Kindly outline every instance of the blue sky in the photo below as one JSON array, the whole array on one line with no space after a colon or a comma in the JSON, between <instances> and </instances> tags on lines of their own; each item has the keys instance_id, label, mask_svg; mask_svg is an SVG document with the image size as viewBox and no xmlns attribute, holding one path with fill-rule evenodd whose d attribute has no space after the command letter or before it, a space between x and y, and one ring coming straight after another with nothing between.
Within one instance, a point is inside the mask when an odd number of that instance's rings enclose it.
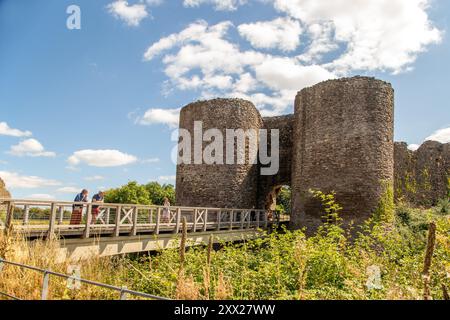
<instances>
[{"instance_id":1,"label":"blue sky","mask_svg":"<svg viewBox=\"0 0 450 320\"><path fill-rule=\"evenodd\" d=\"M396 92L395 135L397 141L419 144L432 135L443 142L449 142L450 112L449 100L450 44L448 37L450 2L442 0L338 1L296 0L289 1L233 0L137 1L109 0L53 0L41 1L0 0L0 177L6 181L14 197L31 197L72 199L76 190L85 187L93 190L118 186L129 181L174 183L175 167L170 156L174 143L171 139L179 108L194 100L219 96L235 96L250 99L266 115L291 113L296 91L325 79L360 74L374 76L392 83ZM77 5L81 11L81 29L69 30L66 25L68 5Z\"/></svg>"}]
</instances>

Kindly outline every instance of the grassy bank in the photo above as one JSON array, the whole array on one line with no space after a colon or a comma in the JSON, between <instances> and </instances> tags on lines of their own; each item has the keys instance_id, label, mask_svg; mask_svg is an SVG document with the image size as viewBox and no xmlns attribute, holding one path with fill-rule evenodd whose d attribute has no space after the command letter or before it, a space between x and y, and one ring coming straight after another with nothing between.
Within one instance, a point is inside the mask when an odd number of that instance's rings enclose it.
<instances>
[{"instance_id":1,"label":"grassy bank","mask_svg":"<svg viewBox=\"0 0 450 320\"><path fill-rule=\"evenodd\" d=\"M363 227L353 231L359 235L351 240L349 234L340 227L337 206L328 200L330 220L312 237L306 238L302 231L288 231L268 234L265 238L236 245L224 244L218 251L208 247L197 247L186 250L165 250L156 255L134 258L112 258L94 259L80 263L82 277L157 295L177 299L424 299L424 279L422 275L429 226L433 221L436 226L436 242L430 270L429 293L432 299L444 299L444 287L450 288L450 219L448 207L442 206L428 210L412 208L404 204L397 205L392 221L370 221ZM0 254L10 260L67 273L68 264L54 264L55 242L45 242L28 243L20 239L1 237ZM40 286L42 275L8 266L4 266L0 276L0 290L21 298L36 299L40 297ZM118 295L107 290L83 285L82 290L69 290L64 281L51 278L50 299L116 299Z\"/></svg>"}]
</instances>

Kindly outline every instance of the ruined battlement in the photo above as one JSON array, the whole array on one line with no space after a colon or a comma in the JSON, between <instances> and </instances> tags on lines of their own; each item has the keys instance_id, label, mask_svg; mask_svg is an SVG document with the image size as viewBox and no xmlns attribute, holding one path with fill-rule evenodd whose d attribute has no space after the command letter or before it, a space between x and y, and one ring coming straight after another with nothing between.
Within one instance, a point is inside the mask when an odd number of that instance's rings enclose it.
<instances>
[{"instance_id":1,"label":"ruined battlement","mask_svg":"<svg viewBox=\"0 0 450 320\"><path fill-rule=\"evenodd\" d=\"M183 108L180 117L180 128L189 130L193 129L194 122L201 121L206 128L217 128L221 131L228 129L279 129L279 170L274 175L261 175L258 169L262 164L180 164L177 168L177 186L176 197L178 205L193 206L197 205L230 208L269 208L276 191L281 185L290 185L292 189L292 223L294 227L308 226L312 230L322 223L320 208L309 192L310 188L328 192L335 191L337 200L345 207L345 221L353 220L358 223L369 217L376 208L384 192L384 181L393 181L394 175L393 111L394 107L394 91L389 83L368 77L356 77L326 81L300 91L295 99L295 114L283 116L262 118L254 105L248 101L237 99L218 99L193 103Z\"/></svg>"},{"instance_id":2,"label":"ruined battlement","mask_svg":"<svg viewBox=\"0 0 450 320\"><path fill-rule=\"evenodd\" d=\"M396 199L403 200L416 205L425 206L431 206L436 205L438 201L446 197L449 191L450 167L450 143L443 144L435 141L426 141L415 151L409 150L407 144L403 142L395 142L395 174L394 187Z\"/></svg>"}]
</instances>

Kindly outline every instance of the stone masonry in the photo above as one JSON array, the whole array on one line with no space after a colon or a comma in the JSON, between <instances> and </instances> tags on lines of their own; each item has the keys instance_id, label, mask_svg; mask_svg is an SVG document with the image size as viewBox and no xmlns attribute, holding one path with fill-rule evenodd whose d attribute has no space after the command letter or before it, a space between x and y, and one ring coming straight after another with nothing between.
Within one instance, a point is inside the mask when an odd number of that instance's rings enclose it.
<instances>
[{"instance_id":1,"label":"stone masonry","mask_svg":"<svg viewBox=\"0 0 450 320\"><path fill-rule=\"evenodd\" d=\"M306 226L314 231L322 222L321 211L321 203L312 197L310 189L319 190L326 193L336 192L336 201L345 208L342 213L345 222L353 221L359 224L374 212L386 190L386 183L392 182L394 166L393 129L393 117L394 95L391 85L385 82L373 79L357 77L323 82L313 87L302 90L297 96L295 104L295 114L292 174L292 206L294 214L292 221L294 227Z\"/></svg>"},{"instance_id":2,"label":"stone masonry","mask_svg":"<svg viewBox=\"0 0 450 320\"><path fill-rule=\"evenodd\" d=\"M182 109L180 117L180 128L192 130L195 121L203 121L204 129L216 128L223 133L228 129L278 129L280 133L280 169L276 175L266 176L260 174L261 164L181 164L177 165L176 199L177 205L230 208L246 208L273 209L276 195L282 185L292 186L292 208L291 223L293 228L308 227L309 232L314 231L323 221L323 210L318 202L311 195L310 190L315 189L328 193L334 191L338 202L342 205L344 222L361 223L375 211L385 195L387 186L394 185L397 198L403 197L414 203L431 205L447 195L448 179L450 164L450 146L428 141L415 152L408 151L406 144L396 143L394 149L394 91L390 83L367 77L354 77L323 82L299 92L295 100L295 114L278 117L262 118L252 102L239 99L217 99L192 103Z\"/></svg>"},{"instance_id":3,"label":"stone masonry","mask_svg":"<svg viewBox=\"0 0 450 320\"><path fill-rule=\"evenodd\" d=\"M178 205L194 207L199 206L231 208L255 208L257 199L257 182L259 178L258 164L249 164L247 160L245 164L236 164L232 165L222 164L182 164L177 166L176 193L176 201ZM239 99L213 99L215 100L196 102L188 105L181 110L180 119L180 129L186 129L193 134L194 121L203 121L203 130L218 128L225 137L227 129L261 129L264 123L258 111L252 103ZM194 143L192 143L191 158L194 163ZM203 149L208 143L203 143ZM224 143L224 154L226 154Z\"/></svg>"},{"instance_id":4,"label":"stone masonry","mask_svg":"<svg viewBox=\"0 0 450 320\"><path fill-rule=\"evenodd\" d=\"M413 204L426 207L436 205L442 199L449 195L450 181L450 143L444 144L433 141L426 141L415 151L408 150L406 143L395 143L395 183L394 187L396 199L406 201Z\"/></svg>"},{"instance_id":5,"label":"stone masonry","mask_svg":"<svg viewBox=\"0 0 450 320\"><path fill-rule=\"evenodd\" d=\"M275 176L260 176L259 165L180 164L177 168L176 200L178 205L232 208L270 208L279 186L288 185L292 186L292 226L296 228L306 226L312 231L321 223L323 213L319 205L311 197L309 190L316 189L326 192L335 191L337 200L344 206L344 221L354 220L358 223L367 218L376 208L385 190L385 182L392 182L394 174L393 109L394 92L390 84L373 78L355 77L324 82L301 91L296 98L294 115L262 118L252 103L238 99L218 99L193 103L183 108L180 117L180 128L192 130L194 121L203 121L204 129L217 128L223 132L227 129L280 129L280 170Z\"/></svg>"}]
</instances>

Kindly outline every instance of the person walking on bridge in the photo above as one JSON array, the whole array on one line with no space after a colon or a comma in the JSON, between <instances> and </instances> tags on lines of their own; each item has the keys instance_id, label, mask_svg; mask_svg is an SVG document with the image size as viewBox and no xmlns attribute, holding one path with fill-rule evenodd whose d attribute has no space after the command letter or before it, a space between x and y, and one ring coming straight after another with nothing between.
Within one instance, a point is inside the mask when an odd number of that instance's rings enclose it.
<instances>
[{"instance_id":1,"label":"person walking on bridge","mask_svg":"<svg viewBox=\"0 0 450 320\"><path fill-rule=\"evenodd\" d=\"M171 205L169 200L166 196L164 199L161 221L163 223L169 223L170 221L170 207Z\"/></svg>"},{"instance_id":2,"label":"person walking on bridge","mask_svg":"<svg viewBox=\"0 0 450 320\"><path fill-rule=\"evenodd\" d=\"M70 223L72 225L76 225L81 224L83 208L84 206L81 204L74 204L73 207ZM75 197L74 201L79 203L84 202L88 202L88 194L89 194L88 190L84 189Z\"/></svg>"},{"instance_id":3,"label":"person walking on bridge","mask_svg":"<svg viewBox=\"0 0 450 320\"><path fill-rule=\"evenodd\" d=\"M92 197L92 203L104 203L104 192L102 191L100 191ZM92 208L92 224L95 224L100 211L100 206L96 205L93 205ZM107 221L106 223L108 223Z\"/></svg>"}]
</instances>

